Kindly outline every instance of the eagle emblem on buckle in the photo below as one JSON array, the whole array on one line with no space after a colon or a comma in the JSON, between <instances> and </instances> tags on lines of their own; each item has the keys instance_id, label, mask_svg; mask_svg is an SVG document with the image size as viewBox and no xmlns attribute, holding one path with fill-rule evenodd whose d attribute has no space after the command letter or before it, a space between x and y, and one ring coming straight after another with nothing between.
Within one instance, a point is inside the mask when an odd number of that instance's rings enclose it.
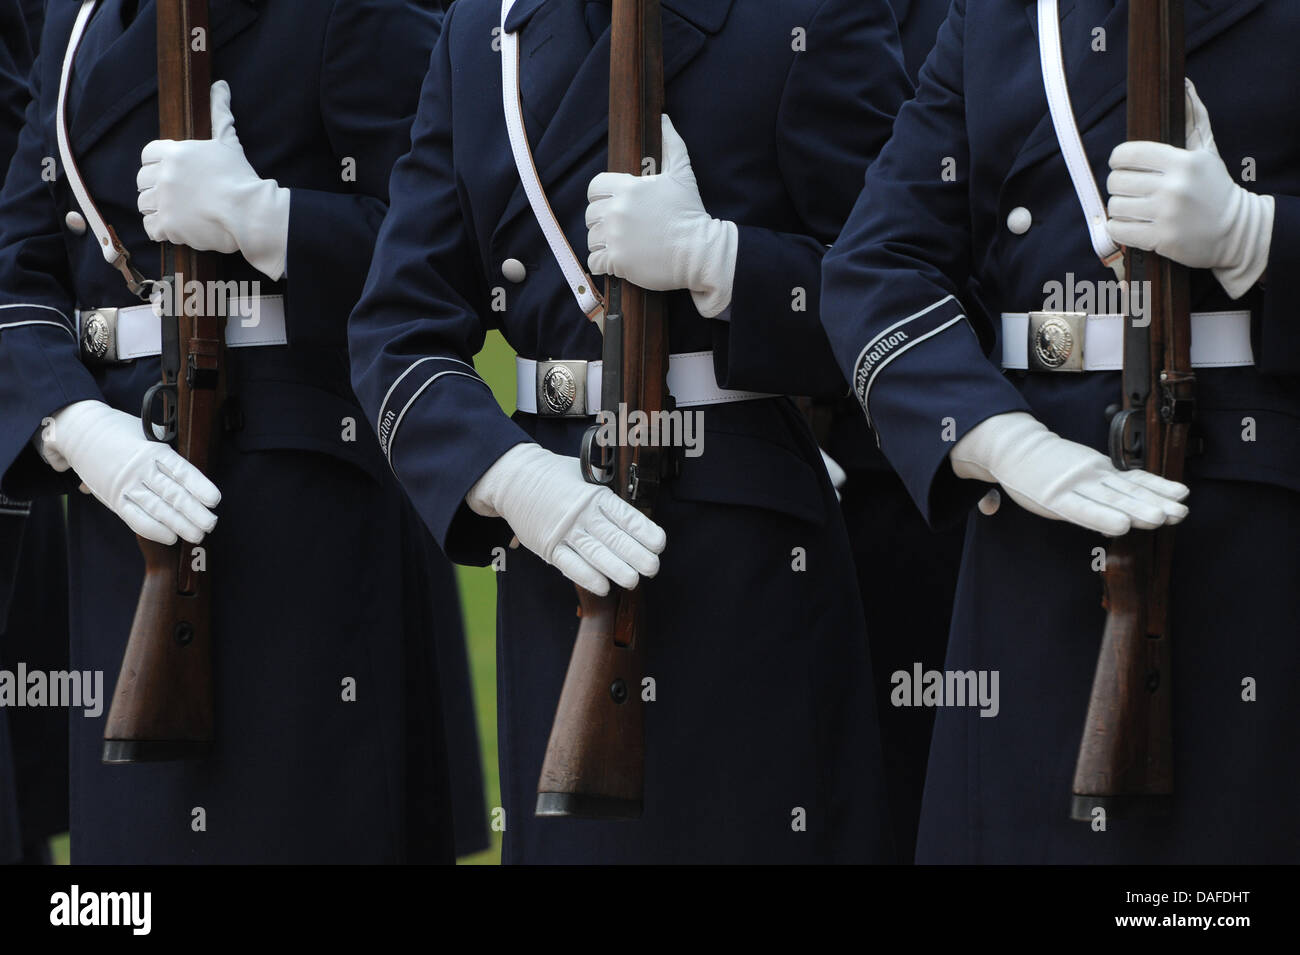
<instances>
[{"instance_id":1,"label":"eagle emblem on buckle","mask_svg":"<svg viewBox=\"0 0 1300 955\"><path fill-rule=\"evenodd\" d=\"M563 364L555 364L547 370L543 378L541 390L548 411L555 415L566 415L573 407L577 394L577 383L572 371Z\"/></svg>"},{"instance_id":2,"label":"eagle emblem on buckle","mask_svg":"<svg viewBox=\"0 0 1300 955\"><path fill-rule=\"evenodd\" d=\"M1031 370L1044 371L1083 371L1083 331L1087 316L1083 313L1051 312L1036 312L1029 315L1029 365Z\"/></svg>"},{"instance_id":3,"label":"eagle emblem on buckle","mask_svg":"<svg viewBox=\"0 0 1300 955\"><path fill-rule=\"evenodd\" d=\"M99 312L91 312L86 316L82 330L82 348L88 357L97 361L104 361L107 357L111 339L109 326L105 317Z\"/></svg>"}]
</instances>

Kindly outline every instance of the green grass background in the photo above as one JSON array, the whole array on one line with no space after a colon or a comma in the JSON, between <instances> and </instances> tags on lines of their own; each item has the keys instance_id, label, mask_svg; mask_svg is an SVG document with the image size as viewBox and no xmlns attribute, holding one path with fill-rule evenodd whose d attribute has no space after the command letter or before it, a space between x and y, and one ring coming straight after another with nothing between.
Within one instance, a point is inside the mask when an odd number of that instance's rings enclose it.
<instances>
[{"instance_id":1,"label":"green grass background","mask_svg":"<svg viewBox=\"0 0 1300 955\"><path fill-rule=\"evenodd\" d=\"M501 805L497 754L496 679L495 633L496 584L494 572L489 568L457 567L479 731L486 796L490 820L492 808ZM506 413L512 414L516 408L514 353L499 332L493 331L488 336L484 348L475 359L477 370L492 388L494 394ZM491 832L492 846L486 851L460 859L461 864L491 865L500 863L502 832Z\"/></svg>"},{"instance_id":2,"label":"green grass background","mask_svg":"<svg viewBox=\"0 0 1300 955\"><path fill-rule=\"evenodd\" d=\"M497 756L495 623L496 582L491 568L457 567L479 732L488 813L500 804L500 789ZM498 332L492 331L475 362L479 372L490 385L506 413L513 413L515 406L514 352ZM460 859L460 864L479 865L500 864L502 833L492 832L492 845L487 851ZM56 838L53 843L55 861L62 864L68 863L68 838L66 834Z\"/></svg>"}]
</instances>

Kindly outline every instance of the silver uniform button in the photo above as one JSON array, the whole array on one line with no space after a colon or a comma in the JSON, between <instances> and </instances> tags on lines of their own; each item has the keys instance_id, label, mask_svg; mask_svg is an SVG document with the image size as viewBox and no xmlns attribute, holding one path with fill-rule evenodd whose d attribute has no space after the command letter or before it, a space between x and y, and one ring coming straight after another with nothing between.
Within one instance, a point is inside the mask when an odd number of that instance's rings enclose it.
<instances>
[{"instance_id":1,"label":"silver uniform button","mask_svg":"<svg viewBox=\"0 0 1300 955\"><path fill-rule=\"evenodd\" d=\"M509 258L502 263L501 270L504 277L509 281L516 284L521 283L526 277L527 271L524 265L520 260L513 258Z\"/></svg>"},{"instance_id":2,"label":"silver uniform button","mask_svg":"<svg viewBox=\"0 0 1300 955\"><path fill-rule=\"evenodd\" d=\"M1007 220L1007 227L1012 234L1022 235L1028 232L1032 225L1033 220L1032 215L1028 209L1022 206L1014 208L1009 214Z\"/></svg>"},{"instance_id":3,"label":"silver uniform button","mask_svg":"<svg viewBox=\"0 0 1300 955\"><path fill-rule=\"evenodd\" d=\"M83 216L77 211L70 211L65 218L65 226L72 232L77 235L83 235L87 230L87 223Z\"/></svg>"}]
</instances>

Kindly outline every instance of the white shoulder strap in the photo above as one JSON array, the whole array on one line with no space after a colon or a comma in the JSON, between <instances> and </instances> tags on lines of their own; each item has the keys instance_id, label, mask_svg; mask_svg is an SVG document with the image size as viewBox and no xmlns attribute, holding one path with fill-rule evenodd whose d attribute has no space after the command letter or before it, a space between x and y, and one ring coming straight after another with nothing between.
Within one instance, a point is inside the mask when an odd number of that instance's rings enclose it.
<instances>
[{"instance_id":1,"label":"white shoulder strap","mask_svg":"<svg viewBox=\"0 0 1300 955\"><path fill-rule=\"evenodd\" d=\"M503 102L507 129L516 166L535 218L579 306L589 319L603 325L604 301L595 291L593 282L572 249L552 210L539 178L528 141L523 119L519 85L519 51L517 34L505 32L505 22L516 0L502 0L501 15L501 55Z\"/></svg>"},{"instance_id":2,"label":"white shoulder strap","mask_svg":"<svg viewBox=\"0 0 1300 955\"><path fill-rule=\"evenodd\" d=\"M132 293L147 298L147 281L131 264L129 253L100 213L88 192L71 151L67 132L66 103L71 71L76 53L98 0L84 0L74 24L63 61L57 102L56 137L62 165L75 200L97 240L105 260L123 274Z\"/></svg>"},{"instance_id":3,"label":"white shoulder strap","mask_svg":"<svg viewBox=\"0 0 1300 955\"><path fill-rule=\"evenodd\" d=\"M1110 237L1106 229L1107 215L1096 181L1092 173L1072 109L1061 47L1058 0L1038 0L1037 11L1041 70L1050 111L1057 139L1080 203L1086 217L1092 245L1102 263L1115 271L1122 281L1124 267L1122 250Z\"/></svg>"}]
</instances>

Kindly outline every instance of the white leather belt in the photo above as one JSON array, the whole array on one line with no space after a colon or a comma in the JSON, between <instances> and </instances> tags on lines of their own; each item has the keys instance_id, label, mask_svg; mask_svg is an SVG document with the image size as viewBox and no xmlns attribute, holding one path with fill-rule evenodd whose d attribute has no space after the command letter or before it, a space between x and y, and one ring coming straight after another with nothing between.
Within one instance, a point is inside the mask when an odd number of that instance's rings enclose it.
<instances>
[{"instance_id":1,"label":"white leather belt","mask_svg":"<svg viewBox=\"0 0 1300 955\"><path fill-rule=\"evenodd\" d=\"M1122 371L1124 316L1116 314L1086 315L1081 312L1002 313L1002 367L1006 369L1045 371ZM1251 340L1251 315L1249 311L1198 312L1191 315L1191 363L1193 367L1242 367L1255 365Z\"/></svg>"},{"instance_id":2,"label":"white leather belt","mask_svg":"<svg viewBox=\"0 0 1300 955\"><path fill-rule=\"evenodd\" d=\"M120 308L77 310L78 337L83 357L92 362L123 362L160 355L161 349L161 321L150 304ZM226 341L228 347L256 347L288 344L282 295L271 295L239 299L227 304Z\"/></svg>"},{"instance_id":3,"label":"white leather belt","mask_svg":"<svg viewBox=\"0 0 1300 955\"><path fill-rule=\"evenodd\" d=\"M516 357L517 407L519 411L550 417L582 417L597 414L601 409L602 362L566 360L539 361ZM772 394L724 389L716 384L712 351L670 354L667 381L668 389L679 408L717 404L774 397Z\"/></svg>"}]
</instances>

